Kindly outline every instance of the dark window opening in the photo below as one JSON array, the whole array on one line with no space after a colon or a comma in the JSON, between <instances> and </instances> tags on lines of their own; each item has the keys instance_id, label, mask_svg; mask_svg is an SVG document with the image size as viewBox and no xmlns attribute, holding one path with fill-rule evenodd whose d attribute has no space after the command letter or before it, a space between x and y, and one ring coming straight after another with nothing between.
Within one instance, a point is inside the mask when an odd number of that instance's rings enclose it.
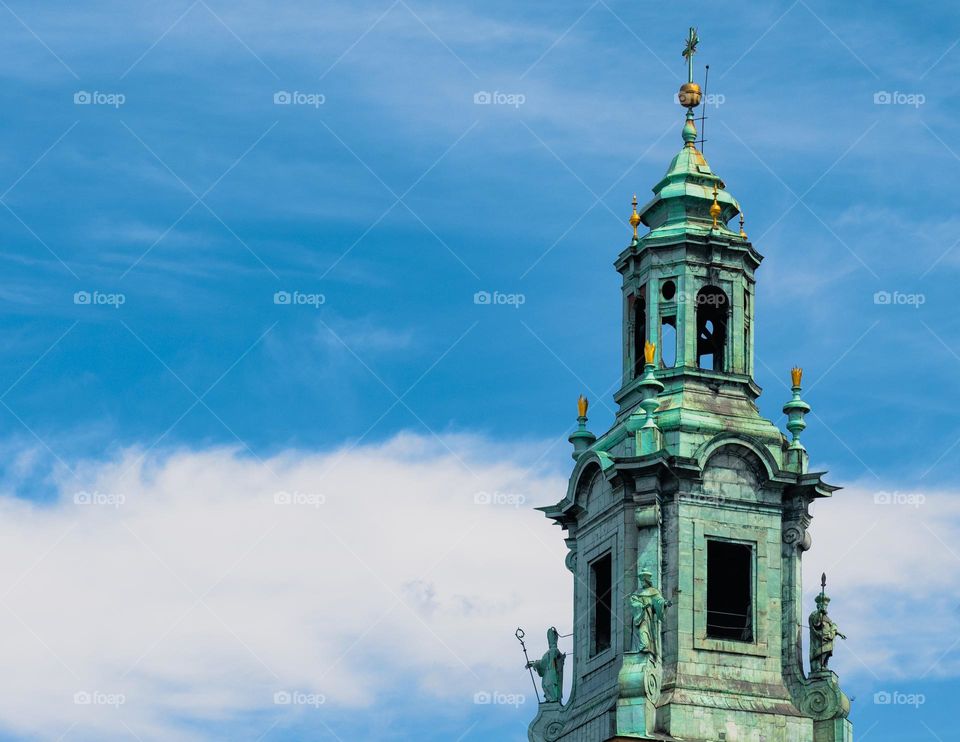
<instances>
[{"instance_id":1,"label":"dark window opening","mask_svg":"<svg viewBox=\"0 0 960 742\"><path fill-rule=\"evenodd\" d=\"M646 327L646 311L645 290L642 288L634 300L633 309L633 330L634 336L633 340L634 356L634 376L636 377L642 374L645 362L644 347L647 338Z\"/></svg>"},{"instance_id":2,"label":"dark window opening","mask_svg":"<svg viewBox=\"0 0 960 742\"><path fill-rule=\"evenodd\" d=\"M662 296L665 301L671 301L674 297L676 293L676 284L671 280L667 280L662 284L661 291Z\"/></svg>"},{"instance_id":3,"label":"dark window opening","mask_svg":"<svg viewBox=\"0 0 960 742\"><path fill-rule=\"evenodd\" d=\"M753 616L752 594L753 576L753 551L751 545L715 540L707 540L707 636L716 639L750 642L754 641L752 620Z\"/></svg>"},{"instance_id":4,"label":"dark window opening","mask_svg":"<svg viewBox=\"0 0 960 742\"><path fill-rule=\"evenodd\" d=\"M610 648L612 636L612 556L607 554L591 564L591 589L593 597L592 625L591 630L592 639L591 656Z\"/></svg>"},{"instance_id":5,"label":"dark window opening","mask_svg":"<svg viewBox=\"0 0 960 742\"><path fill-rule=\"evenodd\" d=\"M677 354L677 341L676 320L676 316L666 316L661 318L661 342L660 355L662 368L671 368L675 366Z\"/></svg>"},{"instance_id":6,"label":"dark window opening","mask_svg":"<svg viewBox=\"0 0 960 742\"><path fill-rule=\"evenodd\" d=\"M702 369L721 371L725 370L725 359L728 307L728 299L722 290L713 286L706 286L698 292L696 302L697 328L697 366Z\"/></svg>"}]
</instances>

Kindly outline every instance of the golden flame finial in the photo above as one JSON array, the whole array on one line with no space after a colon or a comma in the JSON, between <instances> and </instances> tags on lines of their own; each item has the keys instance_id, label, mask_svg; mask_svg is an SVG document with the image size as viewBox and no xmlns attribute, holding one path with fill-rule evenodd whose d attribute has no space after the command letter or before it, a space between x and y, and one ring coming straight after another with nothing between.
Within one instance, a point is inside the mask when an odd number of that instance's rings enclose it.
<instances>
[{"instance_id":1,"label":"golden flame finial","mask_svg":"<svg viewBox=\"0 0 960 742\"><path fill-rule=\"evenodd\" d=\"M803 371L803 369L799 367L794 367L791 371L791 376L792 384L795 388L801 386Z\"/></svg>"},{"instance_id":2,"label":"golden flame finial","mask_svg":"<svg viewBox=\"0 0 960 742\"><path fill-rule=\"evenodd\" d=\"M629 220L629 222L633 229L633 237L635 241L638 237L638 227L641 222L641 219L637 211L637 205L638 203L636 194L633 195L632 204L633 210Z\"/></svg>"},{"instance_id":3,"label":"golden flame finial","mask_svg":"<svg viewBox=\"0 0 960 742\"><path fill-rule=\"evenodd\" d=\"M577 404L578 408L578 413L579 417L586 417L589 405L589 403L586 397L580 394Z\"/></svg>"},{"instance_id":4,"label":"golden flame finial","mask_svg":"<svg viewBox=\"0 0 960 742\"><path fill-rule=\"evenodd\" d=\"M648 341L646 341L644 347L644 355L646 364L651 364L654 362L656 346L655 344Z\"/></svg>"},{"instance_id":5,"label":"golden flame finial","mask_svg":"<svg viewBox=\"0 0 960 742\"><path fill-rule=\"evenodd\" d=\"M742 239L747 239L747 235L744 230L744 226L745 218L744 213L741 211L739 219L740 227L740 235Z\"/></svg>"},{"instance_id":6,"label":"golden flame finial","mask_svg":"<svg viewBox=\"0 0 960 742\"><path fill-rule=\"evenodd\" d=\"M714 183L713 192L714 199L709 211L713 221L713 227L715 230L718 226L718 219L720 216L722 211L717 199L719 190L718 184Z\"/></svg>"}]
</instances>

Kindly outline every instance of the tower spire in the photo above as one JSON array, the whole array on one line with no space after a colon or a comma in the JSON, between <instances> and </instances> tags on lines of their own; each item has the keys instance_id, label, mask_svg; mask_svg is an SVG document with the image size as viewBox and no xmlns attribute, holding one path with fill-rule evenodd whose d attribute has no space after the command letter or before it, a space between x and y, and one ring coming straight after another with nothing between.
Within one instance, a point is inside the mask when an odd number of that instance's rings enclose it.
<instances>
[{"instance_id":1,"label":"tower spire","mask_svg":"<svg viewBox=\"0 0 960 742\"><path fill-rule=\"evenodd\" d=\"M694 80L693 60L696 53L699 39L696 27L690 27L688 36L682 55L687 60L688 72L688 81L680 87L678 97L681 104L687 108L686 120L683 128L682 137L686 147L694 148L697 135L693 111L701 102L701 88Z\"/></svg>"}]
</instances>

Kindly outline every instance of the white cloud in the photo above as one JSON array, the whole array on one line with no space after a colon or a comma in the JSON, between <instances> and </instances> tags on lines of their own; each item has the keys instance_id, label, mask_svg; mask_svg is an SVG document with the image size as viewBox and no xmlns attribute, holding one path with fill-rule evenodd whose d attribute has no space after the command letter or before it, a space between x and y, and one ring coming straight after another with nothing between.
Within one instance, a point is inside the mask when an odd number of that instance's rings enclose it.
<instances>
[{"instance_id":1,"label":"white cloud","mask_svg":"<svg viewBox=\"0 0 960 742\"><path fill-rule=\"evenodd\" d=\"M288 452L261 464L224 449L179 453L139 463L133 450L112 461L82 464L78 480L62 481L57 504L42 507L8 496L0 498L0 557L7 566L0 588L0 658L11 669L0 693L0 724L20 734L56 738L78 721L70 739L127 737L126 725L143 739L189 736L173 719L230 723L254 711L285 719L304 709L274 706L273 693L284 689L324 695L324 712L369 706L381 695L409 687L464 702L479 690L512 687L523 693L528 682L512 630L523 623L535 638L549 623L569 623L569 578L562 564L565 551L559 532L529 506L560 499L563 479L523 470L544 448L533 444L503 449L481 439L448 438L449 453L432 438L401 435L386 443L316 455ZM477 492L523 494L525 507L474 504ZM122 706L73 703L75 692L123 694ZM96 501L122 503L75 505L78 490Z\"/></svg>"}]
</instances>

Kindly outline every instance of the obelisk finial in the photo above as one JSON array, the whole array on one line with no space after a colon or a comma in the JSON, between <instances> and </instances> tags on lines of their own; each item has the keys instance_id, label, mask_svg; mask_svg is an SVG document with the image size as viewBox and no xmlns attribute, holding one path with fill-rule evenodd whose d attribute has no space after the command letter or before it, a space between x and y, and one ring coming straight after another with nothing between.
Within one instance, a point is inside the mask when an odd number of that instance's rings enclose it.
<instances>
[{"instance_id":1,"label":"obelisk finial","mask_svg":"<svg viewBox=\"0 0 960 742\"><path fill-rule=\"evenodd\" d=\"M635 244L638 240L638 227L641 222L641 218L637 211L637 207L638 203L636 194L633 195L632 204L633 210L629 220L629 222L633 229L633 241Z\"/></svg>"}]
</instances>

